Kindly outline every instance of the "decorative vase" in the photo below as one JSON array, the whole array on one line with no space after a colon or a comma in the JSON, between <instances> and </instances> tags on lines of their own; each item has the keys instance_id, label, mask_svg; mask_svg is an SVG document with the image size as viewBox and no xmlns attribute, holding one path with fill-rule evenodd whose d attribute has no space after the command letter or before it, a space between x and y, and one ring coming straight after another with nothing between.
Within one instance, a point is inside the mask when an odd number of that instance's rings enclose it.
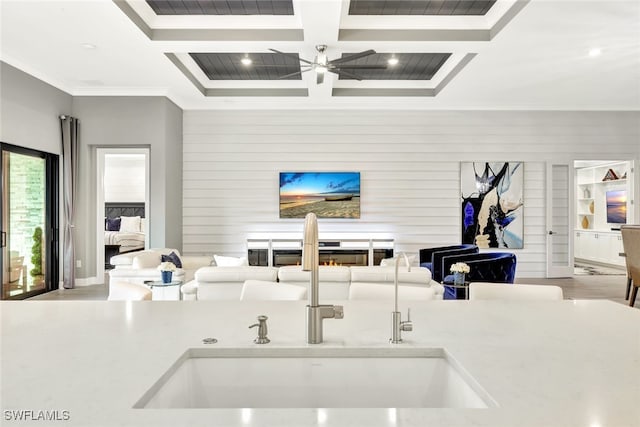
<instances>
[{"instance_id":1,"label":"decorative vase","mask_svg":"<svg viewBox=\"0 0 640 427\"><path fill-rule=\"evenodd\" d=\"M585 188L584 191L584 197L585 199L589 199L591 198L591 194L589 188Z\"/></svg>"},{"instance_id":2,"label":"decorative vase","mask_svg":"<svg viewBox=\"0 0 640 427\"><path fill-rule=\"evenodd\" d=\"M171 283L172 279L172 271L163 271L161 272L162 278L162 282L165 283Z\"/></svg>"},{"instance_id":3,"label":"decorative vase","mask_svg":"<svg viewBox=\"0 0 640 427\"><path fill-rule=\"evenodd\" d=\"M585 216L584 216L581 224L583 229L588 229L589 225L589 221L587 217Z\"/></svg>"},{"instance_id":4,"label":"decorative vase","mask_svg":"<svg viewBox=\"0 0 640 427\"><path fill-rule=\"evenodd\" d=\"M589 211L592 215L594 212L594 201L591 201L589 205Z\"/></svg>"},{"instance_id":5,"label":"decorative vase","mask_svg":"<svg viewBox=\"0 0 640 427\"><path fill-rule=\"evenodd\" d=\"M465 273L459 272L454 272L454 285L464 285L465 281Z\"/></svg>"}]
</instances>

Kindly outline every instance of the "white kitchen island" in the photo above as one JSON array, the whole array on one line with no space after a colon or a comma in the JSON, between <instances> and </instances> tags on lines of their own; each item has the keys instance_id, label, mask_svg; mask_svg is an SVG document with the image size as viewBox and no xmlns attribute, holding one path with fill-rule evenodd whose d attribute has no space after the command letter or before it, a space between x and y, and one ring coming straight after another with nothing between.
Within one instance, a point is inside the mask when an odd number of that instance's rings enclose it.
<instances>
[{"instance_id":1,"label":"white kitchen island","mask_svg":"<svg viewBox=\"0 0 640 427\"><path fill-rule=\"evenodd\" d=\"M405 344L389 345L391 303L355 301L344 303L344 320L324 320L324 344L305 344L305 302L138 301L134 302L34 301L0 303L1 324L1 378L0 401L3 426L23 425L90 426L511 426L576 426L599 427L640 426L640 311L609 301L566 301L554 302L438 301L410 304L414 330L404 333ZM481 409L435 408L302 408L136 409L132 407L187 349L212 348L309 348L333 349L352 348L442 348L452 355L495 401L498 406ZM68 414L68 421L14 421L20 411L56 411ZM247 328L260 314L268 315L270 345L254 345L255 329ZM218 344L203 345L202 338L217 337ZM405 313L408 304L400 302Z\"/></svg>"}]
</instances>

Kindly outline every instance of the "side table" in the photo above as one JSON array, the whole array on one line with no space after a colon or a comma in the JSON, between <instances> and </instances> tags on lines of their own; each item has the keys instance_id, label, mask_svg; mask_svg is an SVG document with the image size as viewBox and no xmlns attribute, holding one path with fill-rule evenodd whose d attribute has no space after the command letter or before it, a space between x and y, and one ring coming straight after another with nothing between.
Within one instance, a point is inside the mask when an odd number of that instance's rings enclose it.
<instances>
[{"instance_id":1,"label":"side table","mask_svg":"<svg viewBox=\"0 0 640 427\"><path fill-rule=\"evenodd\" d=\"M152 300L172 300L176 301L182 299L180 289L183 282L181 281L173 281L169 283L165 283L161 281L156 281L150 280L143 283L148 286L152 292Z\"/></svg>"}]
</instances>

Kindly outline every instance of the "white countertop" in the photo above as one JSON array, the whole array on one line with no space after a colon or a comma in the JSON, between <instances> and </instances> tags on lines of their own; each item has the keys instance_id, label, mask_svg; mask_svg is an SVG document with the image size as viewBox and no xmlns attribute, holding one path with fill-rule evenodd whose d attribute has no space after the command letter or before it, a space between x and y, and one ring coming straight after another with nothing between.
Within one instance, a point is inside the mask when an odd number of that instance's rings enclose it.
<instances>
[{"instance_id":1,"label":"white countertop","mask_svg":"<svg viewBox=\"0 0 640 427\"><path fill-rule=\"evenodd\" d=\"M112 426L495 426L589 426L640 426L640 311L609 301L566 301L558 302L438 301L411 304L414 332L404 332L404 347L443 348L450 352L496 401L500 407L483 409L431 409L397 408L391 417L389 409L326 409L320 418L317 409L253 409L248 413L240 409L131 409L134 404L187 348L211 348L202 344L203 337L217 337L219 347L233 348L262 347L252 343L257 330L248 328L260 314L267 314L270 343L263 348L292 347L395 347L389 344L391 303L355 301L344 303L345 318L324 320L324 344L305 344L305 302L274 302L154 301L132 302L45 301L1 302L1 425ZM69 421L7 421L7 410L68 411ZM406 303L401 305L406 315Z\"/></svg>"}]
</instances>

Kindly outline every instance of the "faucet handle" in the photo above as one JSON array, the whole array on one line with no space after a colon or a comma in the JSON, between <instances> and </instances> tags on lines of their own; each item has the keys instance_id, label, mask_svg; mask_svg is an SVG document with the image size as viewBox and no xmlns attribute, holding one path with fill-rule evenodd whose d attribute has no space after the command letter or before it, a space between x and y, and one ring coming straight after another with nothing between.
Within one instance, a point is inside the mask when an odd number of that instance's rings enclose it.
<instances>
[{"instance_id":1,"label":"faucet handle","mask_svg":"<svg viewBox=\"0 0 640 427\"><path fill-rule=\"evenodd\" d=\"M407 320L405 321L401 321L400 327L402 331L412 331L413 327L413 325L410 318L410 308L408 308L407 313Z\"/></svg>"},{"instance_id":2,"label":"faucet handle","mask_svg":"<svg viewBox=\"0 0 640 427\"><path fill-rule=\"evenodd\" d=\"M342 319L344 317L344 313L343 306L339 305L334 305L333 308L334 314L334 318L338 319Z\"/></svg>"}]
</instances>

